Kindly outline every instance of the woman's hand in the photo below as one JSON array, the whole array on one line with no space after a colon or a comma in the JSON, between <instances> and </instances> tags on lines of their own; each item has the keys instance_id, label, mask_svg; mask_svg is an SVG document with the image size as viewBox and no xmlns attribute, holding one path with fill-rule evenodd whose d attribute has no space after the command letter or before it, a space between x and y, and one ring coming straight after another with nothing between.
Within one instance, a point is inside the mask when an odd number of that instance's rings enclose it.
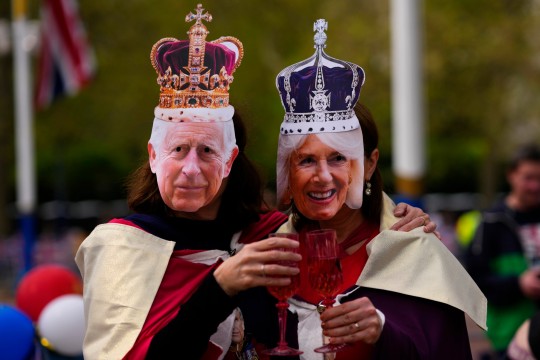
<instances>
[{"instance_id":1,"label":"woman's hand","mask_svg":"<svg viewBox=\"0 0 540 360\"><path fill-rule=\"evenodd\" d=\"M374 344L379 338L382 332L382 324L375 308L371 302L367 297L362 297L335 307L327 308L320 316L324 335L330 337L330 343L340 344L341 343L350 343L360 341L369 344Z\"/></svg>"},{"instance_id":2,"label":"woman's hand","mask_svg":"<svg viewBox=\"0 0 540 360\"><path fill-rule=\"evenodd\" d=\"M301 255L292 252L280 251L279 248L298 248L299 242L290 239L274 237L246 245L237 254L226 260L215 270L214 275L217 282L226 293L231 296L235 295L239 292L253 287L262 286L285 286L289 285L291 281L290 277L299 274L299 268L275 264L279 261L301 261Z\"/></svg>"},{"instance_id":3,"label":"woman's hand","mask_svg":"<svg viewBox=\"0 0 540 360\"><path fill-rule=\"evenodd\" d=\"M428 214L421 209L410 205L405 203L398 203L394 209L394 217L402 218L390 228L391 230L404 231L409 231L422 225L424 232L429 233L433 232L441 240L440 234L436 231L437 225L436 223L432 222Z\"/></svg>"}]
</instances>

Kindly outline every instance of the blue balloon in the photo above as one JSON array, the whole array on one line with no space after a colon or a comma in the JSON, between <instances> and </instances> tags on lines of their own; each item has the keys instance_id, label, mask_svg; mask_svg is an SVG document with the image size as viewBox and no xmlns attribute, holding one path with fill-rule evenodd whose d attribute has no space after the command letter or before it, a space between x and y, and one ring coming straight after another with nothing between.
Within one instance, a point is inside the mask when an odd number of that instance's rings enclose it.
<instances>
[{"instance_id":1,"label":"blue balloon","mask_svg":"<svg viewBox=\"0 0 540 360\"><path fill-rule=\"evenodd\" d=\"M7 360L25 360L33 353L34 347L34 327L32 322L29 317L17 309L9 305L0 303L0 358Z\"/></svg>"}]
</instances>

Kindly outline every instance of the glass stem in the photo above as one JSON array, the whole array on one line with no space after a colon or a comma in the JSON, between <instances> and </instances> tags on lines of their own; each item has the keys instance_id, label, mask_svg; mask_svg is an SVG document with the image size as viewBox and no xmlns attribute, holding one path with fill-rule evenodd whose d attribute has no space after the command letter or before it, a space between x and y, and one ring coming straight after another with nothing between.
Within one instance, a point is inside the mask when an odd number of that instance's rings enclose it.
<instances>
[{"instance_id":1,"label":"glass stem","mask_svg":"<svg viewBox=\"0 0 540 360\"><path fill-rule=\"evenodd\" d=\"M280 339L278 343L278 347L286 347L287 345L285 338L287 319L287 310L289 306L289 305L286 301L282 301L280 300L276 305L276 306L278 310L278 317L279 333Z\"/></svg>"}]
</instances>

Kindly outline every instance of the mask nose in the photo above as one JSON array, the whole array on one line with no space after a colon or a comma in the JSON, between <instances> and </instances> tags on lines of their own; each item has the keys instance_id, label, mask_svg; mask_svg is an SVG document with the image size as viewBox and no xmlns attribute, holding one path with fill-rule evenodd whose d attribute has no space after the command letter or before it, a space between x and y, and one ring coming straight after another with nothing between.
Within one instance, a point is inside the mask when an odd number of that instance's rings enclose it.
<instances>
[{"instance_id":1,"label":"mask nose","mask_svg":"<svg viewBox=\"0 0 540 360\"><path fill-rule=\"evenodd\" d=\"M193 177L198 175L200 172L200 167L199 162L200 160L197 153L196 149L191 149L187 155L184 159L184 165L182 169L182 173L189 177Z\"/></svg>"},{"instance_id":2,"label":"mask nose","mask_svg":"<svg viewBox=\"0 0 540 360\"><path fill-rule=\"evenodd\" d=\"M316 177L318 182L330 182L332 179L332 177L329 170L328 165L325 161L321 161L317 166L316 173Z\"/></svg>"}]
</instances>

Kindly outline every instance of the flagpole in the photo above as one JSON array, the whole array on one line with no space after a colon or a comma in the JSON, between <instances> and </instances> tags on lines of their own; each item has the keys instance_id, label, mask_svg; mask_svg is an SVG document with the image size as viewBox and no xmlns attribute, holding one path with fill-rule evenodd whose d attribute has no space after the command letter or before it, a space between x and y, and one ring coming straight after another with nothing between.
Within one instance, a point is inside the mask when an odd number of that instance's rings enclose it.
<instances>
[{"instance_id":1,"label":"flagpole","mask_svg":"<svg viewBox=\"0 0 540 360\"><path fill-rule=\"evenodd\" d=\"M24 242L23 254L24 258L24 272L31 270L33 263L32 254L36 236L35 231L36 189L36 184L34 150L33 117L33 108L31 92L30 51L27 39L28 34L26 17L27 13L27 0L12 0L12 14L13 54L15 102L15 127L16 161L17 195L16 203Z\"/></svg>"},{"instance_id":2,"label":"flagpole","mask_svg":"<svg viewBox=\"0 0 540 360\"><path fill-rule=\"evenodd\" d=\"M395 177L396 189L400 200L421 206L420 199L424 192L424 179L426 163L425 154L425 128L422 77L422 53L421 6L422 0L391 0L391 17L392 79L392 121L393 169Z\"/></svg>"}]
</instances>

